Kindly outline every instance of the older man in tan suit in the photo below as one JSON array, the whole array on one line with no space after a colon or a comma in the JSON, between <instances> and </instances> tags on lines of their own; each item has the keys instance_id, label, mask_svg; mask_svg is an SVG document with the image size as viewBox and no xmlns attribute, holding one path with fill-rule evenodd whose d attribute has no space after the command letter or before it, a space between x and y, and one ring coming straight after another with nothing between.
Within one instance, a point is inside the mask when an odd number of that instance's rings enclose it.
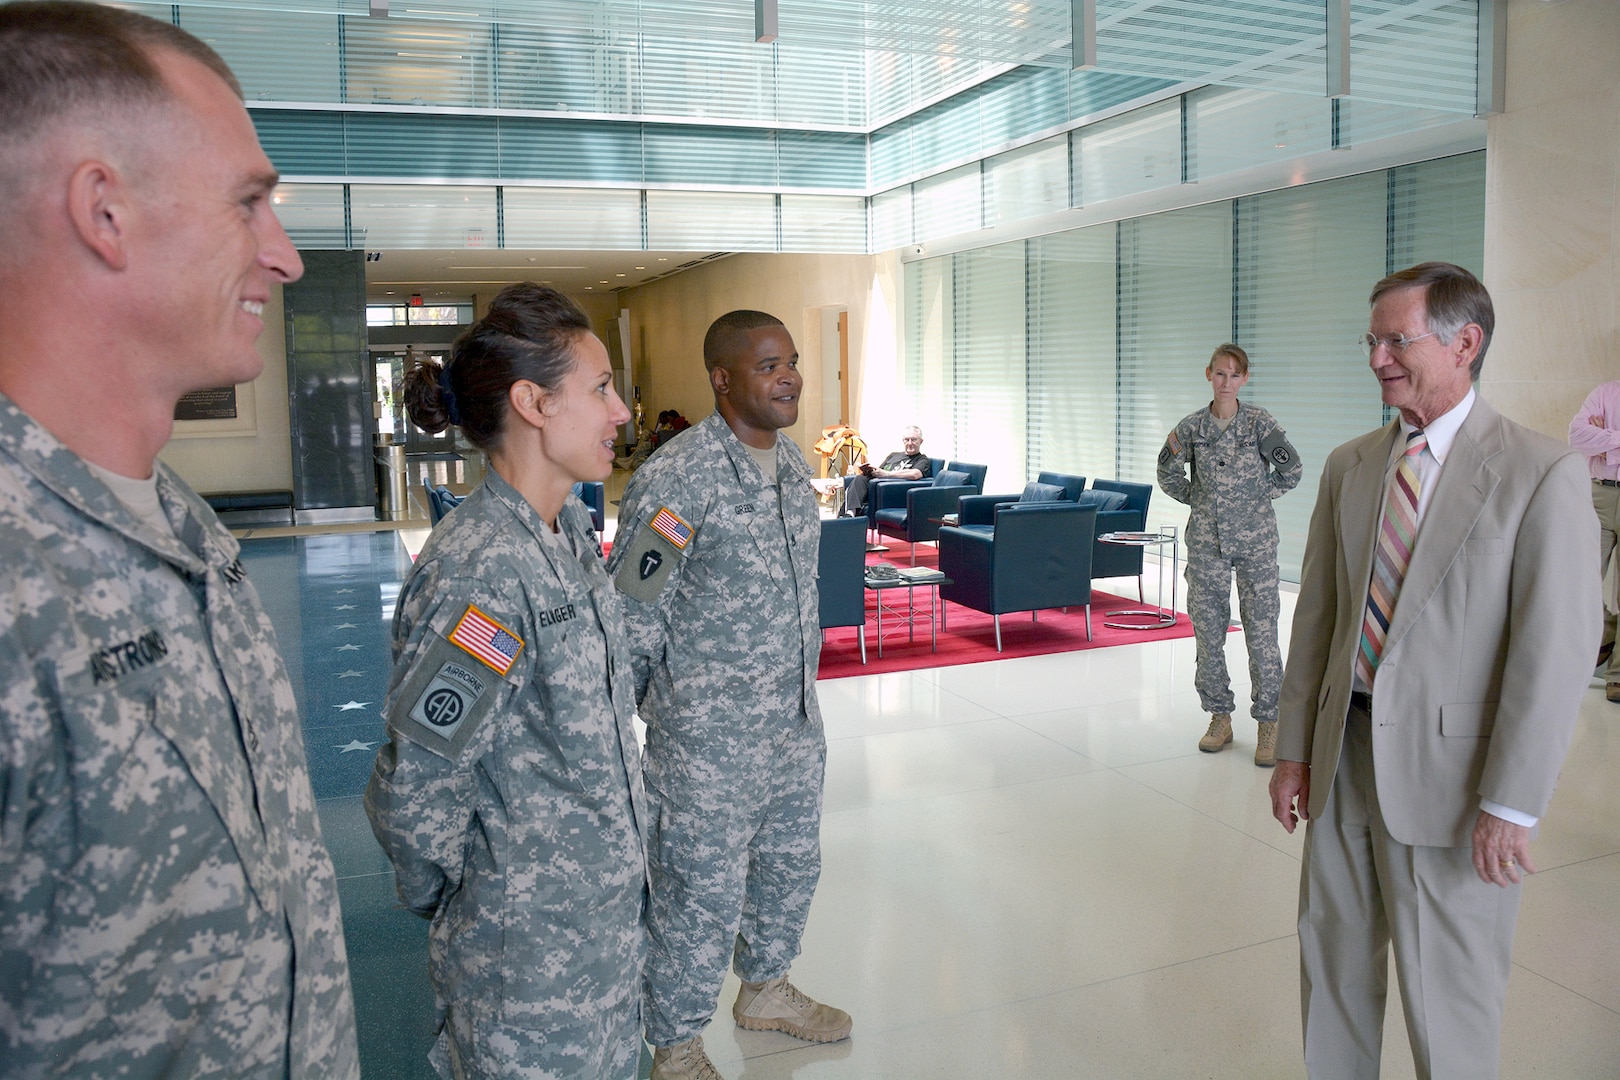
<instances>
[{"instance_id":1,"label":"older man in tan suit","mask_svg":"<svg viewBox=\"0 0 1620 1080\"><path fill-rule=\"evenodd\" d=\"M1379 1072L1390 941L1418 1077L1494 1078L1522 872L1534 872L1528 841L1551 796L1568 746L1600 631L1597 537L1584 459L1569 447L1507 421L1473 390L1495 321L1489 295L1470 272L1445 263L1426 263L1384 278L1373 291L1370 331L1362 340L1385 404L1399 410L1399 420L1337 448L1327 460L1310 529L1280 706L1276 772L1270 784L1274 814L1288 831L1308 816L1299 913L1305 1057L1312 1078L1375 1078Z\"/></svg>"}]
</instances>

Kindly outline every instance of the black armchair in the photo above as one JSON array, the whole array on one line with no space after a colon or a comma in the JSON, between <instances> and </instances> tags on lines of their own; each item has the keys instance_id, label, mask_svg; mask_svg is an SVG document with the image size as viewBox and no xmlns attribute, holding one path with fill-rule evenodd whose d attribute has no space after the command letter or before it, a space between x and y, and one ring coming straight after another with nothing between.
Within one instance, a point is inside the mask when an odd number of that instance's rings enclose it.
<instances>
[{"instance_id":1,"label":"black armchair","mask_svg":"<svg viewBox=\"0 0 1620 1080\"><path fill-rule=\"evenodd\" d=\"M572 492L583 501L591 515L593 527L599 536L603 533L605 526L605 487L603 482L580 481L573 485Z\"/></svg>"},{"instance_id":2,"label":"black armchair","mask_svg":"<svg viewBox=\"0 0 1620 1080\"><path fill-rule=\"evenodd\" d=\"M879 534L905 540L913 546L911 563L915 564L915 544L938 539L940 527L936 519L957 511L957 501L963 496L981 494L987 467L949 460L931 481L884 482L869 489L869 499L875 528Z\"/></svg>"},{"instance_id":3,"label":"black armchair","mask_svg":"<svg viewBox=\"0 0 1620 1080\"><path fill-rule=\"evenodd\" d=\"M1126 531L1145 531L1148 506L1153 489L1153 485L1100 479L1093 481L1091 492L1116 493L1124 496L1123 504L1106 508L1099 507L1097 534ZM1137 577L1139 600L1144 598L1141 576L1143 572L1143 548L1095 542L1092 564L1093 576L1097 578Z\"/></svg>"},{"instance_id":4,"label":"black armchair","mask_svg":"<svg viewBox=\"0 0 1620 1080\"><path fill-rule=\"evenodd\" d=\"M862 518L833 518L822 520L818 570L819 623L821 629L849 626L858 626L862 665L867 663L865 631L866 601L864 582L866 551L866 521Z\"/></svg>"},{"instance_id":5,"label":"black armchair","mask_svg":"<svg viewBox=\"0 0 1620 1080\"><path fill-rule=\"evenodd\" d=\"M1096 509L1059 501L1006 507L997 514L994 531L947 527L939 531L940 570L951 583L939 585L940 598L994 615L996 650L1002 651L1000 614L1030 610L1033 620L1039 608L1084 606L1088 641L1092 635L1090 612L1093 546L1097 514Z\"/></svg>"},{"instance_id":6,"label":"black armchair","mask_svg":"<svg viewBox=\"0 0 1620 1080\"><path fill-rule=\"evenodd\" d=\"M869 529L875 529L875 512L878 505L878 497L875 489L883 485L902 485L896 490L905 490L909 487L930 486L946 465L945 459L929 457L931 465L929 477L917 480L906 480L886 478L873 478L868 481L866 517ZM846 493L855 475L846 475L843 479ZM898 504L903 505L903 498Z\"/></svg>"},{"instance_id":7,"label":"black armchair","mask_svg":"<svg viewBox=\"0 0 1620 1080\"><path fill-rule=\"evenodd\" d=\"M963 526L993 526L995 513L998 508L1010 505L1026 504L1036 501L1054 501L1077 502L1085 488L1086 477L1047 471L1040 471L1035 481L1020 494L963 496L958 502L958 525ZM1036 484L1059 490L1049 491L1033 488Z\"/></svg>"},{"instance_id":8,"label":"black armchair","mask_svg":"<svg viewBox=\"0 0 1620 1080\"><path fill-rule=\"evenodd\" d=\"M436 525L445 515L462 501L462 497L455 496L447 487L441 486L436 488L424 477L423 484L426 494L430 523Z\"/></svg>"}]
</instances>

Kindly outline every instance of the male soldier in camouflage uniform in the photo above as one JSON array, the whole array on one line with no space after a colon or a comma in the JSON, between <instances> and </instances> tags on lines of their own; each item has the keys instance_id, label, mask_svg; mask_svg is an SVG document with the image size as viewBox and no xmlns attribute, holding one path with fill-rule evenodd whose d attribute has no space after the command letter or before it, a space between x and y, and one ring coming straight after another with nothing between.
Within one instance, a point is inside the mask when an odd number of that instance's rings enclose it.
<instances>
[{"instance_id":1,"label":"male soldier in camouflage uniform","mask_svg":"<svg viewBox=\"0 0 1620 1080\"><path fill-rule=\"evenodd\" d=\"M254 344L274 285L296 279L303 267L268 204L275 180L227 68L207 47L170 25L105 7L17 3L0 7L0 264L0 726L0 1072L13 1079L51 1076L357 1078L354 1014L333 867L321 840L293 694L268 621L237 557L238 547L206 505L154 457L170 435L174 406L185 391L252 380L263 366Z\"/></svg>"},{"instance_id":2,"label":"male soldier in camouflage uniform","mask_svg":"<svg viewBox=\"0 0 1620 1080\"><path fill-rule=\"evenodd\" d=\"M1158 458L1158 484L1167 495L1193 507L1186 534L1188 609L1196 637L1196 685L1203 709L1213 717L1198 746L1205 752L1219 752L1232 742L1231 712L1235 707L1224 652L1230 617L1230 591L1235 571L1240 613L1248 646L1252 701L1251 716L1257 723L1256 764L1266 768L1275 764L1275 734L1282 665L1277 636L1279 609L1278 531L1272 501L1295 487L1302 476L1302 462L1269 412L1236 399L1248 376L1248 357L1238 345L1226 344L1218 348L1205 371L1215 393L1211 405L1182 419L1170 434Z\"/></svg>"},{"instance_id":3,"label":"male soldier in camouflage uniform","mask_svg":"<svg viewBox=\"0 0 1620 1080\"><path fill-rule=\"evenodd\" d=\"M702 1047L701 1033L713 1013L729 957L743 984L732 1013L738 1025L818 1041L842 1040L852 1028L848 1014L810 1000L787 981L819 875L819 827L826 743L814 686L821 644L816 583L820 529L806 462L797 446L777 433L796 421L801 383L793 341L780 321L761 312L737 311L717 319L705 339L704 354L718 411L674 439L635 474L626 490L609 570L626 596L642 715L648 725L646 775L651 815L647 1037L655 1049L654 1080L719 1080Z\"/></svg>"}]
</instances>

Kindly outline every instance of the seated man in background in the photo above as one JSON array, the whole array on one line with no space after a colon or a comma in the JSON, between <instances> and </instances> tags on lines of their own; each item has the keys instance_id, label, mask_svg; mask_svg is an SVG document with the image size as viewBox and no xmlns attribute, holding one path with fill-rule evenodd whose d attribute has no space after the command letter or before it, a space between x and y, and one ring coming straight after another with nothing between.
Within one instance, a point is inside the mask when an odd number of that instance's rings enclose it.
<instances>
[{"instance_id":1,"label":"seated man in background","mask_svg":"<svg viewBox=\"0 0 1620 1080\"><path fill-rule=\"evenodd\" d=\"M864 462L854 467L852 479L847 488L844 516L864 516L867 512L867 496L870 479L925 479L931 475L932 463L921 451L923 438L920 428L914 425L904 429L902 435L902 449L887 456L879 467Z\"/></svg>"}]
</instances>

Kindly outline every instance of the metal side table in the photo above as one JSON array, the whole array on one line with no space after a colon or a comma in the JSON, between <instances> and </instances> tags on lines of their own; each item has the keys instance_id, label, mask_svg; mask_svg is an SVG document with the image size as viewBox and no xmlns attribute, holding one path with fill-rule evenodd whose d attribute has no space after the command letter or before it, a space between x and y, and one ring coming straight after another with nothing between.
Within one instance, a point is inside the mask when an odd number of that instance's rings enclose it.
<instances>
[{"instance_id":1,"label":"metal side table","mask_svg":"<svg viewBox=\"0 0 1620 1080\"><path fill-rule=\"evenodd\" d=\"M1100 535L1097 539L1105 543L1154 549L1158 562L1158 604L1155 608L1121 609L1105 612L1104 626L1120 629L1160 629L1176 625L1177 583L1179 576L1179 541L1178 528L1173 525L1160 525L1157 532L1113 532ZM1165 563L1163 555L1166 545L1171 550L1170 601L1168 608L1163 605L1165 589ZM1132 622L1106 621L1110 618L1140 620Z\"/></svg>"}]
</instances>

